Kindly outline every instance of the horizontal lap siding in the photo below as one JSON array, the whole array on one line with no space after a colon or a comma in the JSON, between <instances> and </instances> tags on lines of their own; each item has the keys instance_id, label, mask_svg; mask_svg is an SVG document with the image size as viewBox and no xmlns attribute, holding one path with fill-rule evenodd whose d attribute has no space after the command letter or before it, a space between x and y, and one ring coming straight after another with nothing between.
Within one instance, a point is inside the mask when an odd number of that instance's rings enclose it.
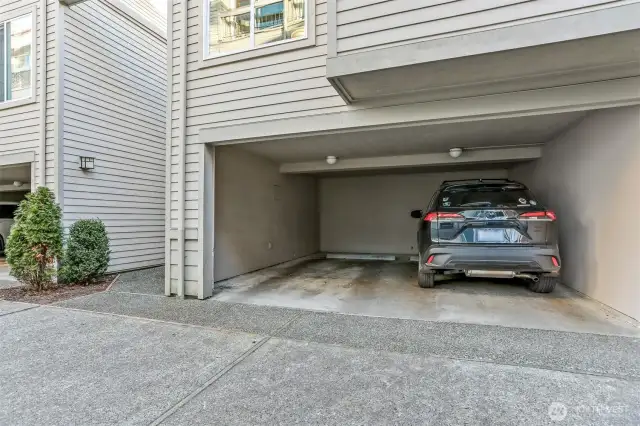
<instances>
[{"instance_id":1,"label":"horizontal lap siding","mask_svg":"<svg viewBox=\"0 0 640 426\"><path fill-rule=\"evenodd\" d=\"M187 72L186 93L181 93L180 74L183 18L178 0L174 0L172 19L173 95L171 123L172 127L171 206L170 219L172 228L178 229L180 204L177 190L179 186L180 143L186 143L185 169L185 286L190 289L197 285L198 247L198 167L198 132L203 128L231 125L345 110L346 104L326 79L327 31L327 0L317 0L315 6L316 46L210 67L201 67L200 62L203 53L199 49L201 15L200 0L189 0L187 14L186 66ZM186 98L186 140L181 142L180 116L180 99ZM172 269L171 274L173 287L177 282L177 246L172 245L171 256Z\"/></svg>"},{"instance_id":2,"label":"horizontal lap siding","mask_svg":"<svg viewBox=\"0 0 640 426\"><path fill-rule=\"evenodd\" d=\"M8 1L0 1L0 22L4 22L9 13L22 12L29 13L35 5L37 7L35 59L32 63L36 68L35 81L32 88L36 96L36 102L20 106L0 110L0 156L28 151L35 153L36 178L37 184L40 174L40 149L41 113L40 109L42 84L47 84L47 80L43 77L42 61L44 37L48 37L49 44L47 51L53 55L53 43L51 39L55 26L55 2L48 5L49 17L47 24L43 20L43 13L40 2L36 0L28 0ZM53 154L51 150L51 169L53 166ZM49 70L54 69L55 65L49 64ZM53 87L48 97L53 95Z\"/></svg>"},{"instance_id":3,"label":"horizontal lap siding","mask_svg":"<svg viewBox=\"0 0 640 426\"><path fill-rule=\"evenodd\" d=\"M457 0L389 0L383 1L337 0L337 48L338 54L354 53L384 47L430 39L437 39L459 33L481 31L491 28L552 18L560 15L580 13L594 7L607 7L626 2L626 0Z\"/></svg>"},{"instance_id":4,"label":"horizontal lap siding","mask_svg":"<svg viewBox=\"0 0 640 426\"><path fill-rule=\"evenodd\" d=\"M146 19L164 32L167 27L166 6L159 9L153 6L150 0L120 0L125 4L132 9L139 13L142 17Z\"/></svg>"},{"instance_id":5,"label":"horizontal lap siding","mask_svg":"<svg viewBox=\"0 0 640 426\"><path fill-rule=\"evenodd\" d=\"M99 218L107 225L112 251L110 269L114 271L146 267L164 263L164 251L166 100L166 42L99 0L68 8L65 15L64 96L64 210L65 228L78 219ZM79 169L78 158L82 155L95 157L95 169L90 173Z\"/></svg>"}]
</instances>

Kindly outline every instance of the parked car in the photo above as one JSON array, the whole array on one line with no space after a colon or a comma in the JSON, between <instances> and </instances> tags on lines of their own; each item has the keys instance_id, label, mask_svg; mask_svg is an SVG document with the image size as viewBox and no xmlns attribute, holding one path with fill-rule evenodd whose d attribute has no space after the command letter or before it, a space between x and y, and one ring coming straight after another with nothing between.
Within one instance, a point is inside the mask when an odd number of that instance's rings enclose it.
<instances>
[{"instance_id":1,"label":"parked car","mask_svg":"<svg viewBox=\"0 0 640 426\"><path fill-rule=\"evenodd\" d=\"M418 230L419 265L418 274L420 287L427 288L433 287L436 273L463 273L469 277L504 278L522 278L527 280L529 289L535 292L545 293L553 291L559 279L561 262L558 245L557 219L555 213L544 207L523 183L505 179L476 179L456 181L444 181L434 195L427 209L411 211L411 216L420 220Z\"/></svg>"},{"instance_id":2,"label":"parked car","mask_svg":"<svg viewBox=\"0 0 640 426\"><path fill-rule=\"evenodd\" d=\"M5 245L9 235L11 227L14 221L14 213L18 206L19 202L0 202L0 256L4 256Z\"/></svg>"}]
</instances>

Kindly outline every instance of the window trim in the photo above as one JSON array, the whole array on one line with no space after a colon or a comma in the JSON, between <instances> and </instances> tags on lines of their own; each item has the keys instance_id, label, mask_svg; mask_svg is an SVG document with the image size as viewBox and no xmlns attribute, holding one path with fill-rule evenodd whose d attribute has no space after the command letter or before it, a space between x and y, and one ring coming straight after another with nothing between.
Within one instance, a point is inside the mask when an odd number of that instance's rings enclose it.
<instances>
[{"instance_id":1,"label":"window trim","mask_svg":"<svg viewBox=\"0 0 640 426\"><path fill-rule=\"evenodd\" d=\"M200 18L198 36L199 68L203 68L255 58L307 47L315 46L316 29L315 10L315 0L305 0L305 10L306 14L305 23L305 37L289 40L283 40L263 46L254 47L250 49L216 55L209 55L208 50L209 44L208 40L209 28L209 4L211 0L203 0L199 3L200 11Z\"/></svg>"},{"instance_id":2,"label":"window trim","mask_svg":"<svg viewBox=\"0 0 640 426\"><path fill-rule=\"evenodd\" d=\"M32 6L30 7L20 8L4 14L0 14L0 23L4 24L6 22L27 15L31 14L32 24L32 37L31 50L32 54L31 81L30 96L18 99L13 99L6 101L0 101L0 110L18 107L36 102L37 70L38 65L37 50L37 6Z\"/></svg>"}]
</instances>

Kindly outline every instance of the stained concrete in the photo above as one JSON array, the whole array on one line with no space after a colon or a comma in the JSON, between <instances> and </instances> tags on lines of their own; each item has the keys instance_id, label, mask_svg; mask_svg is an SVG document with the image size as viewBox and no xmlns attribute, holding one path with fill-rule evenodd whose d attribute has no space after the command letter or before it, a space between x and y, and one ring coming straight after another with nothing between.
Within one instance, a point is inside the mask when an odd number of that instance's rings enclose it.
<instances>
[{"instance_id":1,"label":"stained concrete","mask_svg":"<svg viewBox=\"0 0 640 426\"><path fill-rule=\"evenodd\" d=\"M566 408L565 424L637 424L640 420L638 405L640 398L640 383L604 377L582 376L561 372L366 350L319 344L272 339L255 353L180 409L163 423L169 425L199 425L216 424L235 425L258 424L333 424L338 425L411 424L458 425L465 424L544 425L552 423L550 407L560 404Z\"/></svg>"},{"instance_id":2,"label":"stained concrete","mask_svg":"<svg viewBox=\"0 0 640 426\"><path fill-rule=\"evenodd\" d=\"M423 289L417 286L417 266L413 263L324 259L315 259L285 267L269 268L216 284L219 292L213 298L219 301L285 307L383 317L482 324L580 332L640 336L637 322L575 292L563 286L558 286L552 294L538 294L529 291L522 280L499 280L491 281L441 277L434 289Z\"/></svg>"},{"instance_id":3,"label":"stained concrete","mask_svg":"<svg viewBox=\"0 0 640 426\"><path fill-rule=\"evenodd\" d=\"M253 345L260 336L219 331L157 322L46 307L42 307L0 317L0 352L3 358L0 367L0 425L66 425L115 424L147 425L180 400L188 395Z\"/></svg>"}]
</instances>

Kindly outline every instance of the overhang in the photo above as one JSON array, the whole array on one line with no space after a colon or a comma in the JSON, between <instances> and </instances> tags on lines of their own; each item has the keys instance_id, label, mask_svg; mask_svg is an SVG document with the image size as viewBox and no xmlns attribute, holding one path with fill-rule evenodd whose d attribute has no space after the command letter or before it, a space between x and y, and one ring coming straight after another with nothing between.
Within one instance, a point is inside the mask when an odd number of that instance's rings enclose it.
<instances>
[{"instance_id":1,"label":"overhang","mask_svg":"<svg viewBox=\"0 0 640 426\"><path fill-rule=\"evenodd\" d=\"M588 12L499 28L346 54L329 55L327 59L327 77L347 102L354 103L389 97L408 96L425 100L433 100L526 90L640 75L640 3L628 3L620 6L601 9Z\"/></svg>"}]
</instances>

